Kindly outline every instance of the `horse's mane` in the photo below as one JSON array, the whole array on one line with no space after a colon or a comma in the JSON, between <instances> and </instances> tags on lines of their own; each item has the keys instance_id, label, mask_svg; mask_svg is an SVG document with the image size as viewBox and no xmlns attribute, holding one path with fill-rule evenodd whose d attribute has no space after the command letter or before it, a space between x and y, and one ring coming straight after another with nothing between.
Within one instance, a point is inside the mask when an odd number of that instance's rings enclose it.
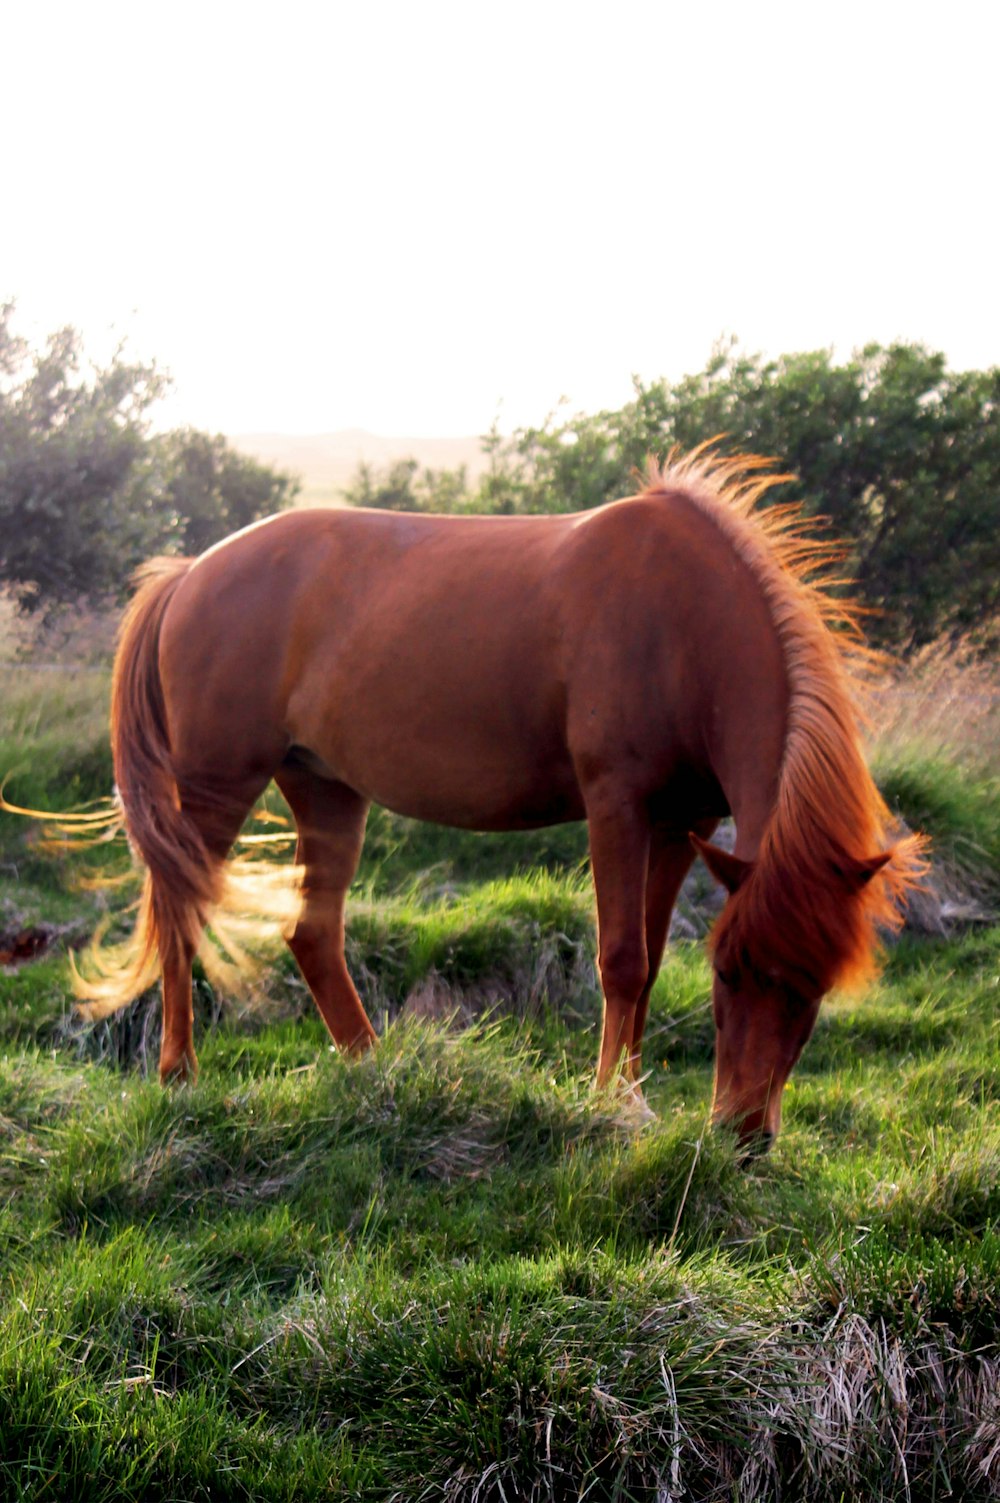
<instances>
[{"instance_id":1,"label":"horse's mane","mask_svg":"<svg viewBox=\"0 0 1000 1503\"><path fill-rule=\"evenodd\" d=\"M900 833L866 766L861 739L861 691L885 659L864 645L859 604L835 592L845 581L831 577L832 567L843 560L843 547L817 536L794 504L758 506L769 489L793 477L774 474L769 460L747 454L728 459L704 444L684 458L671 453L664 466L649 463L645 494L682 493L712 520L759 582L783 650L788 679L788 715L775 806L755 860L717 923L711 942L719 962L823 990L863 980L876 969L879 930L900 927L903 897L926 869L920 837ZM890 859L872 873L872 858L885 851Z\"/></svg>"}]
</instances>

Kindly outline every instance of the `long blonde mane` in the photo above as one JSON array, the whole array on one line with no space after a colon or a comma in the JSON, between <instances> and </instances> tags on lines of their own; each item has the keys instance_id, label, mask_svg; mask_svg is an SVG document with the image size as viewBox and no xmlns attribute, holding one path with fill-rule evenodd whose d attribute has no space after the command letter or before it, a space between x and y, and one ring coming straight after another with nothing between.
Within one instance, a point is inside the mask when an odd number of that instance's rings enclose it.
<instances>
[{"instance_id":1,"label":"long blonde mane","mask_svg":"<svg viewBox=\"0 0 1000 1503\"><path fill-rule=\"evenodd\" d=\"M835 591L845 582L832 573L843 558L843 548L817 535L796 504L759 505L771 489L793 477L773 473L771 461L755 456L723 457L706 445L683 457L670 456L663 467L650 463L645 494L683 493L710 518L757 579L766 600L784 654L789 701L776 802L750 874L729 901L711 939L716 952L767 975L797 975L820 989L862 981L876 969L879 930L899 928L905 895L927 868L920 836L897 837L896 823L868 772L861 740L863 689L883 659L865 646L859 623L860 606ZM888 862L872 875L872 859L887 851Z\"/></svg>"}]
</instances>

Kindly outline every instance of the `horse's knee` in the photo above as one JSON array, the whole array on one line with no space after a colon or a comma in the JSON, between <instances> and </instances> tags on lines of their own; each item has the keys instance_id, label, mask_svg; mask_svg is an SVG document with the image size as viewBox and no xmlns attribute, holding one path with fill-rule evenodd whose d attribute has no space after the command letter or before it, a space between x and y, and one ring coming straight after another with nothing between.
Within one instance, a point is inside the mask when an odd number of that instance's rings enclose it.
<instances>
[{"instance_id":1,"label":"horse's knee","mask_svg":"<svg viewBox=\"0 0 1000 1503\"><path fill-rule=\"evenodd\" d=\"M342 906L325 895L314 894L306 896L293 923L285 932L285 940L300 966L324 965L331 962L342 950L344 935Z\"/></svg>"},{"instance_id":2,"label":"horse's knee","mask_svg":"<svg viewBox=\"0 0 1000 1503\"><path fill-rule=\"evenodd\" d=\"M637 1003L645 988L648 978L648 962L644 952L633 944L601 945L599 957L599 968L605 997L628 1006Z\"/></svg>"}]
</instances>

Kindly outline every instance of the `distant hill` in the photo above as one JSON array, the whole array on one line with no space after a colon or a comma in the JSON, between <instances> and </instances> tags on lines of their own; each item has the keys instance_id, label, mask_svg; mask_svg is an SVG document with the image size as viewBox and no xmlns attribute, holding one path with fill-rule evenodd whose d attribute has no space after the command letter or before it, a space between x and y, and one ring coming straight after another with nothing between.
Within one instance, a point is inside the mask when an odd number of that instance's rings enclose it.
<instances>
[{"instance_id":1,"label":"distant hill","mask_svg":"<svg viewBox=\"0 0 1000 1503\"><path fill-rule=\"evenodd\" d=\"M454 469L464 465L473 479L486 467L479 436L444 438L388 437L354 429L329 434L297 435L270 433L230 435L228 440L236 449L273 467L299 476L302 484L298 505L334 504L341 501L344 488L352 481L360 463L366 462L377 468L382 468L400 458L416 458L423 467L435 469Z\"/></svg>"}]
</instances>

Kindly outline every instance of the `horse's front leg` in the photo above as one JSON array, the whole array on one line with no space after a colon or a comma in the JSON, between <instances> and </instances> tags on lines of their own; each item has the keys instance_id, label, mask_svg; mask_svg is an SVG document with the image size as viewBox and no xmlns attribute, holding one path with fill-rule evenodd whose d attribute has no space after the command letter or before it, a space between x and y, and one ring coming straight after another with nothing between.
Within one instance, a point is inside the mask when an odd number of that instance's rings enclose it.
<instances>
[{"instance_id":1,"label":"horse's front leg","mask_svg":"<svg viewBox=\"0 0 1000 1503\"><path fill-rule=\"evenodd\" d=\"M694 859L694 851L687 832L679 836L675 833L654 829L651 840L645 895L645 928L648 971L646 982L633 1015L633 1027L628 1051L627 1074L637 1090L641 1074L641 1048L651 993L659 971L669 931L671 917L679 891ZM711 833L717 823L713 821L698 823L698 830L706 829Z\"/></svg>"},{"instance_id":2,"label":"horse's front leg","mask_svg":"<svg viewBox=\"0 0 1000 1503\"><path fill-rule=\"evenodd\" d=\"M625 1051L631 1052L637 1008L647 983L649 967L646 939L645 894L651 832L645 811L623 796L621 789L604 789L587 799L591 862L598 912L598 964L604 996L604 1020L597 1070L597 1087L604 1087L613 1079Z\"/></svg>"}]
</instances>

